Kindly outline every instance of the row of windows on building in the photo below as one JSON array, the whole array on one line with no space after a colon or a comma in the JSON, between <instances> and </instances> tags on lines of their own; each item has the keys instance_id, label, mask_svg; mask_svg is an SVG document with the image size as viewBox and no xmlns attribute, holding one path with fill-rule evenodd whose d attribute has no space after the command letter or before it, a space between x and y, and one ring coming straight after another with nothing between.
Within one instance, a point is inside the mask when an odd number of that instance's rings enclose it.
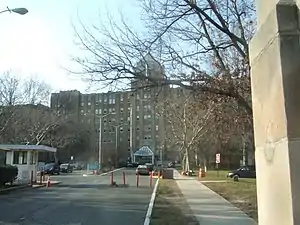
<instances>
[{"instance_id":1,"label":"row of windows on building","mask_svg":"<svg viewBox=\"0 0 300 225\"><path fill-rule=\"evenodd\" d=\"M111 139L103 139L103 141L101 142L106 143L111 143L115 142ZM145 140L152 140L152 136L150 135L146 135L142 138ZM138 140L139 142L140 138L139 135L138 137L137 135L136 140ZM128 145L130 145L130 138L128 138ZM124 140L121 136L120 139L121 142ZM159 135L156 135L156 138L159 138Z\"/></svg>"},{"instance_id":2,"label":"row of windows on building","mask_svg":"<svg viewBox=\"0 0 300 225\"><path fill-rule=\"evenodd\" d=\"M111 113L112 114L116 112L116 109L114 108L109 108L108 110L106 109L95 109L95 114L97 115L101 115L103 113L104 115L108 113ZM144 113L151 113L151 106L149 105L145 105L144 108ZM85 110L83 109L81 109L81 115L87 115L91 113L91 111L89 108L85 113ZM120 113L124 113L124 109L122 106L120 109ZM131 109L129 106L127 109L129 115L130 115ZM138 112L140 111L140 107L138 106L137 105L136 111Z\"/></svg>"},{"instance_id":3,"label":"row of windows on building","mask_svg":"<svg viewBox=\"0 0 300 225\"><path fill-rule=\"evenodd\" d=\"M36 163L36 154L30 154L30 158L28 159L28 152L24 151L14 151L13 154L13 164L15 164L24 165L28 163L29 160L29 164L31 164L31 165Z\"/></svg>"},{"instance_id":4,"label":"row of windows on building","mask_svg":"<svg viewBox=\"0 0 300 225\"><path fill-rule=\"evenodd\" d=\"M114 122L116 121L115 118L111 118L113 119L103 119L103 124L106 125L108 123ZM150 119L153 117L149 114L145 114L143 117L145 118L143 119ZM122 117L121 119L120 117L120 123L126 122L124 121L126 120ZM136 120L138 121L140 120L140 116L138 116L140 115L136 116ZM128 123L129 122L130 122L131 119L129 115L127 118ZM87 121L89 124L93 121L90 119L88 119ZM83 123L86 121L84 120L82 118L81 122ZM100 119L98 119L97 122L98 124L100 121ZM156 117L157 121L159 118L160 117Z\"/></svg>"},{"instance_id":5,"label":"row of windows on building","mask_svg":"<svg viewBox=\"0 0 300 225\"><path fill-rule=\"evenodd\" d=\"M116 127L111 127L108 129L103 129L103 133L115 133L116 129ZM144 130L147 131L151 131L152 129L152 127L150 126L147 127L146 126ZM124 131L124 128L123 127L119 127L119 131L122 132ZM157 124L155 127L156 132L157 131L159 130L159 126ZM140 129L141 128L137 127L136 130L139 131ZM128 132L130 132L130 128L128 128Z\"/></svg>"},{"instance_id":6,"label":"row of windows on building","mask_svg":"<svg viewBox=\"0 0 300 225\"><path fill-rule=\"evenodd\" d=\"M115 104L116 96L115 94L112 94L108 95L104 95L103 98L103 102L105 103L109 102L107 103ZM102 103L102 97L99 93L98 95L95 95L95 102ZM142 95L144 99L146 99L151 98L151 94L148 92L147 92ZM90 103L91 102L91 98L93 94L89 95L87 95L87 99ZM120 101L123 102L124 100L124 96L121 92L120 97ZM139 99L141 98L140 93L139 93L136 94L138 100ZM85 98L81 98L81 101L84 102ZM128 98L127 100L129 101L130 99Z\"/></svg>"}]
</instances>

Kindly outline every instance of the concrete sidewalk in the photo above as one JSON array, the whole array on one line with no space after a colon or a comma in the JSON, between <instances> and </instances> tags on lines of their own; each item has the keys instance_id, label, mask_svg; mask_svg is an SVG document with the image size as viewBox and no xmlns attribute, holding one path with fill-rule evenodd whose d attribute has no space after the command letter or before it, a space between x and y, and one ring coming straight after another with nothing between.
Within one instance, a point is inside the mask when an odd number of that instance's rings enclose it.
<instances>
[{"instance_id":1,"label":"concrete sidewalk","mask_svg":"<svg viewBox=\"0 0 300 225\"><path fill-rule=\"evenodd\" d=\"M174 170L174 177L180 189L192 211L198 221L200 225L255 225L257 224L254 220L250 218L244 213L229 202L205 186L195 179L190 177L183 176L176 170Z\"/></svg>"}]
</instances>

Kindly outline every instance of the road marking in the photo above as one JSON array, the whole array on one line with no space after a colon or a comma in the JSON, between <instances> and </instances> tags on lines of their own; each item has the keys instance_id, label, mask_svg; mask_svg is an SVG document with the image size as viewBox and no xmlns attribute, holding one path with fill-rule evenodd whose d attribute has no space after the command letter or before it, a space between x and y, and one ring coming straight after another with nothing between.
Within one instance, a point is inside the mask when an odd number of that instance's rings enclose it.
<instances>
[{"instance_id":1,"label":"road marking","mask_svg":"<svg viewBox=\"0 0 300 225\"><path fill-rule=\"evenodd\" d=\"M144 225L149 225L150 223L152 212L154 206L154 202L156 197L157 190L159 182L160 179L157 179L153 192L151 196L150 202L148 208L146 215L146 217L144 221Z\"/></svg>"}]
</instances>

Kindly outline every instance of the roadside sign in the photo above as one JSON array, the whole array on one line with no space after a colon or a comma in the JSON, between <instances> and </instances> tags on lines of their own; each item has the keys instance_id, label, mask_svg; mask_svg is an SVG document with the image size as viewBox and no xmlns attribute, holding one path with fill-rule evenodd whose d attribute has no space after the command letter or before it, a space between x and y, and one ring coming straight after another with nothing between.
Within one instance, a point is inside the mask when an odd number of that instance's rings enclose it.
<instances>
[{"instance_id":1,"label":"roadside sign","mask_svg":"<svg viewBox=\"0 0 300 225\"><path fill-rule=\"evenodd\" d=\"M220 162L220 153L217 153L216 156L216 164L219 164Z\"/></svg>"}]
</instances>

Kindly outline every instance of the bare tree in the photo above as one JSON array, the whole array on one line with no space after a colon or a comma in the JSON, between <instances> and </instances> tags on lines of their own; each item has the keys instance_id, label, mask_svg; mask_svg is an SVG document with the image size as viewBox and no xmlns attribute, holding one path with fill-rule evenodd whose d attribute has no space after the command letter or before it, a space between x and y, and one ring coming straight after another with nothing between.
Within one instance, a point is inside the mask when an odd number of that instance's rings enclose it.
<instances>
[{"instance_id":1,"label":"bare tree","mask_svg":"<svg viewBox=\"0 0 300 225\"><path fill-rule=\"evenodd\" d=\"M30 77L29 79L25 80L23 85L24 101L29 104L46 104L46 106L49 102L50 97L51 93L51 87L46 83L40 80L35 77Z\"/></svg>"},{"instance_id":2,"label":"bare tree","mask_svg":"<svg viewBox=\"0 0 300 225\"><path fill-rule=\"evenodd\" d=\"M201 138L208 131L207 126L215 106L214 107L214 103L206 104L196 99L192 92L185 89L175 88L170 90L170 96L163 102L164 107L159 107L163 110L158 114L161 114L166 118L166 127L169 132L167 136L167 145L172 146L173 149L176 145L179 148L181 156L181 161L184 171L188 171L191 164L198 166L197 159L197 144Z\"/></svg>"},{"instance_id":3,"label":"bare tree","mask_svg":"<svg viewBox=\"0 0 300 225\"><path fill-rule=\"evenodd\" d=\"M164 65L166 79L158 81L162 85L175 84L193 90L212 93L218 96L225 96L234 99L250 116L252 112L250 97L251 93L250 86L248 54L248 43L253 34L255 26L255 13L253 1L239 0L206 0L202 1L190 0L141 0L144 11L143 18L148 32L146 36L138 33L128 25L124 19L121 23L114 22L113 18L109 18L110 24L94 25L90 28L82 24L82 31L75 29L80 45L88 54L86 58L74 58L83 67L81 74L89 74L84 77L93 82L101 82L108 86L119 82L126 83L128 79L137 79L150 81L153 85L157 85L158 80L138 71L136 66L139 61L147 64L145 56L148 51Z\"/></svg>"},{"instance_id":4,"label":"bare tree","mask_svg":"<svg viewBox=\"0 0 300 225\"><path fill-rule=\"evenodd\" d=\"M15 126L16 122L20 122L21 117L20 116L19 107L15 107L21 105L30 104L34 105L43 103L48 104L49 97L51 92L51 87L44 82L36 78L32 77L28 79L22 79L14 74L12 71L6 71L0 78L0 137L11 126Z\"/></svg>"},{"instance_id":5,"label":"bare tree","mask_svg":"<svg viewBox=\"0 0 300 225\"><path fill-rule=\"evenodd\" d=\"M0 104L3 106L11 106L23 104L49 104L49 97L51 93L51 87L43 81L38 79L37 77L32 76L26 79L22 79L11 71L7 71L2 75L0 77Z\"/></svg>"},{"instance_id":6,"label":"bare tree","mask_svg":"<svg viewBox=\"0 0 300 225\"><path fill-rule=\"evenodd\" d=\"M21 98L22 100L22 95L20 78L15 75L10 71L6 71L0 78L0 104L6 106L11 106L22 103Z\"/></svg>"}]
</instances>

